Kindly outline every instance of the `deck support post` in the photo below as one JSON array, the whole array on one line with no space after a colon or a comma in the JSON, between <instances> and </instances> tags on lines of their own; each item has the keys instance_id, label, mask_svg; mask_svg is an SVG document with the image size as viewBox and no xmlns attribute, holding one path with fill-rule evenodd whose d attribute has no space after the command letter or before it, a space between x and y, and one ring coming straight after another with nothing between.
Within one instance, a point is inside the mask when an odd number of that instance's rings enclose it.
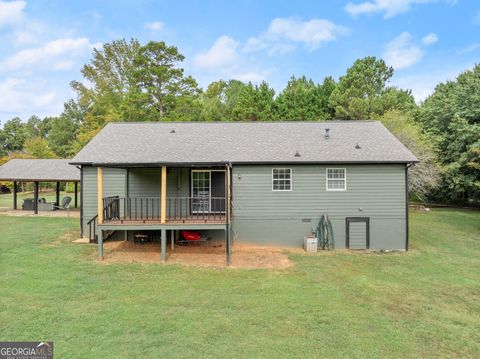
<instances>
[{"instance_id":1,"label":"deck support post","mask_svg":"<svg viewBox=\"0 0 480 359\"><path fill-rule=\"evenodd\" d=\"M166 166L162 166L161 181L161 224L165 224L166 222L166 201L167 175Z\"/></svg>"},{"instance_id":2,"label":"deck support post","mask_svg":"<svg viewBox=\"0 0 480 359\"><path fill-rule=\"evenodd\" d=\"M74 182L74 207L77 208L78 202L78 182Z\"/></svg>"},{"instance_id":3,"label":"deck support post","mask_svg":"<svg viewBox=\"0 0 480 359\"><path fill-rule=\"evenodd\" d=\"M175 238L173 237L175 237L174 230L170 230L171 244L171 249L173 253L174 247L174 242Z\"/></svg>"},{"instance_id":4,"label":"deck support post","mask_svg":"<svg viewBox=\"0 0 480 359\"><path fill-rule=\"evenodd\" d=\"M226 262L227 266L231 266L231 171L231 167L227 163L226 168L226 207L226 226L225 230L226 248Z\"/></svg>"},{"instance_id":5,"label":"deck support post","mask_svg":"<svg viewBox=\"0 0 480 359\"><path fill-rule=\"evenodd\" d=\"M17 208L17 198L18 188L17 183L15 180L13 183L13 209L16 210Z\"/></svg>"},{"instance_id":6,"label":"deck support post","mask_svg":"<svg viewBox=\"0 0 480 359\"><path fill-rule=\"evenodd\" d=\"M60 182L57 181L56 184L56 200L55 205L58 206L60 205Z\"/></svg>"},{"instance_id":7,"label":"deck support post","mask_svg":"<svg viewBox=\"0 0 480 359\"><path fill-rule=\"evenodd\" d=\"M103 168L98 166L97 171L97 208L98 220L98 224L102 224L103 222Z\"/></svg>"},{"instance_id":8,"label":"deck support post","mask_svg":"<svg viewBox=\"0 0 480 359\"><path fill-rule=\"evenodd\" d=\"M38 209L39 191L39 182L35 181L34 184L34 214L38 214Z\"/></svg>"},{"instance_id":9,"label":"deck support post","mask_svg":"<svg viewBox=\"0 0 480 359\"><path fill-rule=\"evenodd\" d=\"M231 264L231 237L230 224L227 224L226 227L225 231L226 243L226 262L227 266L230 266Z\"/></svg>"},{"instance_id":10,"label":"deck support post","mask_svg":"<svg viewBox=\"0 0 480 359\"><path fill-rule=\"evenodd\" d=\"M161 232L161 261L165 263L166 261L166 239L167 241L166 234L166 229L162 229Z\"/></svg>"},{"instance_id":11,"label":"deck support post","mask_svg":"<svg viewBox=\"0 0 480 359\"><path fill-rule=\"evenodd\" d=\"M98 229L98 258L101 260L103 260L103 231L102 229Z\"/></svg>"}]
</instances>

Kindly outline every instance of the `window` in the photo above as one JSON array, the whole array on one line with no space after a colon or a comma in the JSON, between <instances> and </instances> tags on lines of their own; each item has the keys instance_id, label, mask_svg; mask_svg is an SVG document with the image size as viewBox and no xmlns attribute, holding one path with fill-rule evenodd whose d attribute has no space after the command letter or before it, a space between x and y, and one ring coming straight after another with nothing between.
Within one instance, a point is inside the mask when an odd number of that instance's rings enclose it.
<instances>
[{"instance_id":1,"label":"window","mask_svg":"<svg viewBox=\"0 0 480 359\"><path fill-rule=\"evenodd\" d=\"M289 168L273 168L272 171L272 190L275 191L291 191L292 189L292 182L291 169Z\"/></svg>"},{"instance_id":2,"label":"window","mask_svg":"<svg viewBox=\"0 0 480 359\"><path fill-rule=\"evenodd\" d=\"M345 191L346 189L346 169L344 168L327 168L326 173L326 187L327 191Z\"/></svg>"}]
</instances>

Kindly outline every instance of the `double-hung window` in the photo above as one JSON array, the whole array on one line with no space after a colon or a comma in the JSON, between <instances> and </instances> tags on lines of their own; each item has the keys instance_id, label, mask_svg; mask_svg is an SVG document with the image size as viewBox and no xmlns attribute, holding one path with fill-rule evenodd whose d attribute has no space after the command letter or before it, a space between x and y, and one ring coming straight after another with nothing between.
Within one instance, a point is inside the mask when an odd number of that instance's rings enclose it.
<instances>
[{"instance_id":1,"label":"double-hung window","mask_svg":"<svg viewBox=\"0 0 480 359\"><path fill-rule=\"evenodd\" d=\"M273 168L272 171L272 190L275 191L291 191L292 189L292 172L291 168Z\"/></svg>"},{"instance_id":2,"label":"double-hung window","mask_svg":"<svg viewBox=\"0 0 480 359\"><path fill-rule=\"evenodd\" d=\"M327 168L326 171L326 190L329 191L346 191L346 169L344 168Z\"/></svg>"}]
</instances>

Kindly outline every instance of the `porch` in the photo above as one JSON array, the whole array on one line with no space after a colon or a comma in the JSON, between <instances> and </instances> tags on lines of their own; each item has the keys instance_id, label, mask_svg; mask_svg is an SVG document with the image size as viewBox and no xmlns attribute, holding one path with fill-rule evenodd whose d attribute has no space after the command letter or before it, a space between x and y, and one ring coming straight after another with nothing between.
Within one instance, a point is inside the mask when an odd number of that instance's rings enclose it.
<instances>
[{"instance_id":1,"label":"porch","mask_svg":"<svg viewBox=\"0 0 480 359\"><path fill-rule=\"evenodd\" d=\"M220 230L224 235L224 246L226 253L226 263L230 264L230 169L227 164L225 167L202 168L172 167L163 166L159 168L119 168L97 167L97 214L86 223L89 237L97 239L99 259L103 259L103 243L112 233L119 232L129 233L145 231L157 231L160 235L160 259L165 262L167 241L173 241L173 235L178 236L181 230Z\"/></svg>"}]
</instances>

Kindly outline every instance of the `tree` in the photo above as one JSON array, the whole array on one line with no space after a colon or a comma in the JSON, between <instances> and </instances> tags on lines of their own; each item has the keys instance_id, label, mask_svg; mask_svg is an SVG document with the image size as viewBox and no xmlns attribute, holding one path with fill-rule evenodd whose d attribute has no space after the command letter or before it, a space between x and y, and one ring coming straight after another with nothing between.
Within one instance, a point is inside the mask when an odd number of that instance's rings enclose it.
<instances>
[{"instance_id":1,"label":"tree","mask_svg":"<svg viewBox=\"0 0 480 359\"><path fill-rule=\"evenodd\" d=\"M259 85L254 85L250 82L241 89L236 103L233 112L234 119L238 121L267 121L273 119L274 105L274 99L275 91L264 81Z\"/></svg>"},{"instance_id":2,"label":"tree","mask_svg":"<svg viewBox=\"0 0 480 359\"><path fill-rule=\"evenodd\" d=\"M472 70L466 71L458 76L456 80L440 84L436 88L433 94L423 102L415 117L426 134L433 139L441 154L439 158L445 170L442 185L435 194L436 200L468 204L480 204L480 99L480 65L476 65Z\"/></svg>"},{"instance_id":3,"label":"tree","mask_svg":"<svg viewBox=\"0 0 480 359\"><path fill-rule=\"evenodd\" d=\"M77 136L78 129L84 118L84 110L75 101L69 100L64 105L64 110L59 117L53 117L48 119L49 123L49 129L47 141L49 146L58 157L63 158L67 158L73 155L75 152L73 147Z\"/></svg>"},{"instance_id":4,"label":"tree","mask_svg":"<svg viewBox=\"0 0 480 359\"><path fill-rule=\"evenodd\" d=\"M153 110L149 120L162 120L175 112L176 107L181 101L185 102L185 98L194 99L199 93L198 85L195 80L190 76L184 76L184 70L177 65L184 61L184 57L175 46L167 46L164 41L159 42L151 41L140 48L134 62L135 67L134 74L135 83L139 90L135 94L133 101L139 101L145 108Z\"/></svg>"},{"instance_id":5,"label":"tree","mask_svg":"<svg viewBox=\"0 0 480 359\"><path fill-rule=\"evenodd\" d=\"M57 157L53 151L50 148L47 141L43 138L39 137L33 137L26 140L25 145L25 153L30 156L34 158L42 159L55 158Z\"/></svg>"},{"instance_id":6,"label":"tree","mask_svg":"<svg viewBox=\"0 0 480 359\"><path fill-rule=\"evenodd\" d=\"M27 135L29 138L32 137L41 137L45 138L47 135L49 131L49 118L47 117L42 120L38 116L34 115L27 120L25 127L26 126Z\"/></svg>"},{"instance_id":7,"label":"tree","mask_svg":"<svg viewBox=\"0 0 480 359\"><path fill-rule=\"evenodd\" d=\"M313 121L332 119L332 111L329 105L329 98L335 86L335 82L331 77L325 78L322 85L317 85L310 79L308 79L304 76L297 79L295 76L292 76L286 86L277 98L275 102L277 107L277 118L284 120Z\"/></svg>"},{"instance_id":8,"label":"tree","mask_svg":"<svg viewBox=\"0 0 480 359\"><path fill-rule=\"evenodd\" d=\"M341 77L337 86L333 91L330 98L330 104L335 110L335 116L340 119L359 120L377 119L385 112L392 109L398 109L403 110L410 109L415 106L414 100L409 91L405 91L386 86L393 75L394 71L392 67L388 67L382 59L378 60L371 56L356 60L352 66L347 71L346 75Z\"/></svg>"},{"instance_id":9,"label":"tree","mask_svg":"<svg viewBox=\"0 0 480 359\"><path fill-rule=\"evenodd\" d=\"M134 80L134 62L141 46L138 40L133 39L128 42L123 39L104 44L101 49L94 49L92 59L89 64L84 65L81 72L86 82L72 81L71 86L78 96L77 108L82 110L81 123L76 143L74 145L74 150L80 150L107 122L116 121L142 120L134 116L135 112L130 110L126 103L132 96L132 92L138 91ZM71 111L77 111L72 106Z\"/></svg>"},{"instance_id":10,"label":"tree","mask_svg":"<svg viewBox=\"0 0 480 359\"><path fill-rule=\"evenodd\" d=\"M94 49L92 61L81 69L82 74L88 85L78 81L74 81L70 84L78 96L78 108L82 110L80 123L77 138L72 150L74 152L81 148L107 123L111 121L154 121L170 119L181 120L193 120L199 117L201 104L198 100L199 89L192 77L184 76L183 69L177 65L185 59L176 47L168 46L163 42L156 42L152 41L143 47L135 38L128 42L124 39L105 44L101 49Z\"/></svg>"},{"instance_id":11,"label":"tree","mask_svg":"<svg viewBox=\"0 0 480 359\"><path fill-rule=\"evenodd\" d=\"M22 122L20 118L16 117L4 123L2 134L3 140L4 141L2 145L3 149L7 153L21 151L23 148L25 140L28 138L28 132L25 123Z\"/></svg>"},{"instance_id":12,"label":"tree","mask_svg":"<svg viewBox=\"0 0 480 359\"><path fill-rule=\"evenodd\" d=\"M231 121L234 119L233 112L239 97L241 90L246 86L243 82L236 80L224 81L224 79L210 83L207 89L202 95L202 119L206 121Z\"/></svg>"},{"instance_id":13,"label":"tree","mask_svg":"<svg viewBox=\"0 0 480 359\"><path fill-rule=\"evenodd\" d=\"M409 169L409 190L417 198L423 201L427 200L432 190L437 189L440 183L442 172L441 166L438 163L435 147L430 138L422 133L421 129L415 122L411 116L398 110L391 110L383 115L380 120L385 126L391 132L414 154L420 162Z\"/></svg>"}]
</instances>

